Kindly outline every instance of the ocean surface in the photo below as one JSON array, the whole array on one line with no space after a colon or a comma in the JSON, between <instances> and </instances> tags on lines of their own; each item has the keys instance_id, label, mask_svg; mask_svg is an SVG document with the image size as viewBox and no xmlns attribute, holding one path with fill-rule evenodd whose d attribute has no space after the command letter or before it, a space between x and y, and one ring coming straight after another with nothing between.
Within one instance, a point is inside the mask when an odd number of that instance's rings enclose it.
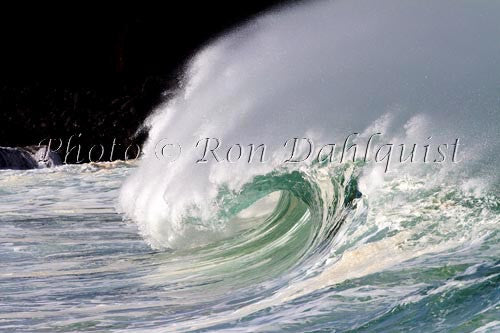
<instances>
[{"instance_id":1,"label":"ocean surface","mask_svg":"<svg viewBox=\"0 0 500 333\"><path fill-rule=\"evenodd\" d=\"M353 0L305 2L266 13L211 42L191 59L179 88L144 123L149 132L140 161L71 165L24 171L0 170L0 332L500 332L500 193L499 166L500 80L500 2L451 0L418 2ZM314 141L315 155L321 146L337 144L331 161L308 159L299 163L284 163L284 143L293 137ZM245 162L248 155L230 164L230 147L267 146L264 161ZM197 141L217 137L220 161L210 152L204 164ZM401 144L406 157L415 146L414 160L400 161ZM372 147L368 149L367 140L376 133ZM163 148L174 146L175 158Z\"/></svg>"},{"instance_id":2,"label":"ocean surface","mask_svg":"<svg viewBox=\"0 0 500 333\"><path fill-rule=\"evenodd\" d=\"M500 329L499 190L485 191L480 184L442 184L425 177L385 182L376 196L352 195L353 165L336 174L310 172L269 175L256 180L248 186L241 200L255 203L253 207L242 210L235 219L241 229L236 236L193 249L153 251L139 235L136 225L123 219L114 209L121 182L137 167L131 164L116 163L60 167L26 171L1 171L0 235L0 327L3 332L164 331L287 331L294 332L349 331L362 332L415 331L493 332Z\"/></svg>"}]
</instances>

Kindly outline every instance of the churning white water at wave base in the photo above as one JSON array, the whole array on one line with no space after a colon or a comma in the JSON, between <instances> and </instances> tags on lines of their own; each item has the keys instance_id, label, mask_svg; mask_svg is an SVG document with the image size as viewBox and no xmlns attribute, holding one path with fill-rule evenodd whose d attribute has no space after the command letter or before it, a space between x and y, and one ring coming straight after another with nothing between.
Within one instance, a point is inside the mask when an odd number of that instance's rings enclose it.
<instances>
[{"instance_id":1,"label":"churning white water at wave base","mask_svg":"<svg viewBox=\"0 0 500 333\"><path fill-rule=\"evenodd\" d=\"M1 295L0 327L23 331L99 331L330 332L337 331L380 332L492 332L500 330L500 212L498 168L500 105L500 1L394 1L307 1L264 14L206 45L189 63L182 86L148 118L149 136L140 166L114 164L104 166L68 166L47 170L2 172L0 214L2 265L8 273L0 276ZM283 143L290 138L310 138L317 147L333 142L341 146L347 135L357 132L361 154L368 137L377 132L384 133L372 143L419 144L415 163L397 163L397 150L387 174L383 165L368 161L320 163L283 164ZM194 163L201 157L195 143L202 138L221 138L223 147L265 143L268 148L267 163L223 162ZM429 161L435 161L437 144L452 144L461 139L456 162L450 161L451 147L444 163L423 163L423 146L429 144ZM182 155L173 163L156 158L155 147L162 140L182 145ZM147 247L110 207L118 196L120 210L154 250ZM12 203L27 198L32 205L12 212Z\"/></svg>"}]
</instances>

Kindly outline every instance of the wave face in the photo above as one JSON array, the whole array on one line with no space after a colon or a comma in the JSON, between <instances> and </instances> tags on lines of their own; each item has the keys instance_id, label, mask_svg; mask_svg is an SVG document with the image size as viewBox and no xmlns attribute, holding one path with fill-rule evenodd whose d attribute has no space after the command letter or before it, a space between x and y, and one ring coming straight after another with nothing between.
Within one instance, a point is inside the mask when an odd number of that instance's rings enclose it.
<instances>
[{"instance_id":1,"label":"wave face","mask_svg":"<svg viewBox=\"0 0 500 333\"><path fill-rule=\"evenodd\" d=\"M172 297L185 300L185 304L171 306L172 316L164 320L163 327L181 330L242 328L255 331L322 329L335 330L383 331L399 322L407 329L431 330L438 329L500 328L497 320L500 296L494 286L498 283L499 223L498 137L500 69L499 18L500 2L426 1L354 1L320 1L283 8L262 16L210 43L191 60L181 88L146 121L150 129L143 160L121 188L120 207L154 249L167 250L156 273L150 276L151 285L167 284ZM425 152L419 149L415 163L392 163L389 172L384 172L385 166L371 161L283 164L282 147L287 139L309 137L316 142L342 144L349 133L360 133L353 142L361 142L379 131L378 143L430 145L451 144L460 137L460 156L457 161L445 163L423 163ZM223 144L266 144L271 152L266 163L196 163L201 151L187 152L202 138L220 138ZM158 143L166 139L183 147L183 155L172 164L156 157Z\"/></svg>"}]
</instances>

